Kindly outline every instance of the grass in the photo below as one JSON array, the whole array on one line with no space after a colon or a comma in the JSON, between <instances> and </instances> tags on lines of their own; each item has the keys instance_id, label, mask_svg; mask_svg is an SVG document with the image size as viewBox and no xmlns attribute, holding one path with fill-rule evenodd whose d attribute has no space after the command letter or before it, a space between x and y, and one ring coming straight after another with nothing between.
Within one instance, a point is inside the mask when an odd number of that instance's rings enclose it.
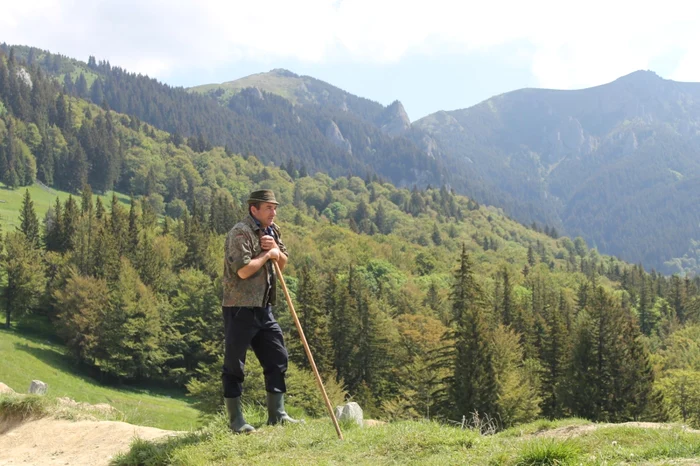
<instances>
[{"instance_id":1,"label":"grass","mask_svg":"<svg viewBox=\"0 0 700 466\"><path fill-rule=\"evenodd\" d=\"M63 347L53 343L2 329L0 333L0 380L19 393L26 393L32 379L37 379L47 383L49 387L47 398L51 400L60 397L69 397L79 402L86 402L91 404L108 403L122 413L121 417L129 423L173 430L191 430L199 425L199 412L190 406L182 392L128 387L108 387L85 375L77 375L79 372L70 358L66 355Z\"/></svg>"},{"instance_id":2,"label":"grass","mask_svg":"<svg viewBox=\"0 0 700 466\"><path fill-rule=\"evenodd\" d=\"M297 93L303 83L303 78L297 78L285 76L281 76L271 73L257 73L237 80L218 84L210 84L198 86L190 88L190 92L201 93L206 93L213 90L223 89L224 93L218 98L222 101L225 102L233 95L248 87L256 87L266 92L278 95L288 100L293 104L297 103Z\"/></svg>"},{"instance_id":3,"label":"grass","mask_svg":"<svg viewBox=\"0 0 700 466\"><path fill-rule=\"evenodd\" d=\"M54 205L56 197L59 197L63 203L68 197L69 193L52 189L47 189L35 184L31 186L12 189L8 189L4 184L0 183L0 222L4 233L14 230L15 227L19 226L19 215L25 190L28 189L31 197L34 203L35 210L40 221L42 221L50 206ZM107 209L111 200L112 192L109 192L105 195L99 196ZM116 193L120 202L127 205L130 203L128 196L118 193ZM79 196L73 195L76 201L80 201Z\"/></svg>"},{"instance_id":4,"label":"grass","mask_svg":"<svg viewBox=\"0 0 700 466\"><path fill-rule=\"evenodd\" d=\"M25 396L15 395L0 395L0 421L13 420L22 421L36 417L43 417L51 412L50 402L45 397L37 395L29 395Z\"/></svg>"},{"instance_id":5,"label":"grass","mask_svg":"<svg viewBox=\"0 0 700 466\"><path fill-rule=\"evenodd\" d=\"M113 464L120 466L143 464L202 465L239 465L273 464L277 465L332 464L375 465L380 464L545 466L642 464L647 465L677 464L681 461L700 460L700 435L686 432L678 428L648 428L601 425L596 429L574 431L582 424L580 420L560 420L543 430L541 421L514 428L492 436L482 436L475 432L431 422L399 422L368 428L344 425L344 441L338 440L329 419L310 420L304 425L281 427L264 427L249 435L233 435L229 433L224 417L219 417L206 427L179 437L152 442L138 440L133 443L130 451L115 458ZM558 437L538 436L521 432L544 432L559 427L571 427L572 436ZM261 421L257 412L252 409L247 416L251 423L258 426Z\"/></svg>"},{"instance_id":6,"label":"grass","mask_svg":"<svg viewBox=\"0 0 700 466\"><path fill-rule=\"evenodd\" d=\"M553 465L598 465L631 464L659 465L682 459L700 459L700 435L688 433L678 429L653 429L602 426L569 438L551 438L526 435L518 436L509 431L486 437L473 432L431 422L399 422L363 429L346 425L344 431L345 441L338 440L329 419L310 420L306 425L282 427L265 427L251 435L230 435L225 420L221 417L204 428L180 437L153 442L135 441L129 452L116 458L113 463L120 466L139 464L205 465L218 464L262 464L289 465L316 464L352 464L356 465L393 464L443 465L448 464L524 466ZM564 420L557 423L558 427L581 425L576 419L571 424ZM539 430L535 425L522 426L527 430Z\"/></svg>"}]
</instances>

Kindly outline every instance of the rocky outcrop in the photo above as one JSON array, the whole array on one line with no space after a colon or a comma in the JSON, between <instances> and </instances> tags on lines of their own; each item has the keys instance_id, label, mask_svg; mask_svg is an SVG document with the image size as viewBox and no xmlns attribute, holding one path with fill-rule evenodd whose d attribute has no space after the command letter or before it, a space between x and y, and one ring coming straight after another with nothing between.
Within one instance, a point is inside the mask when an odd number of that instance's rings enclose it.
<instances>
[{"instance_id":1,"label":"rocky outcrop","mask_svg":"<svg viewBox=\"0 0 700 466\"><path fill-rule=\"evenodd\" d=\"M411 126L410 120L401 102L397 100L387 107L380 119L380 127L382 131L391 136L394 137L398 136L406 132Z\"/></svg>"},{"instance_id":2,"label":"rocky outcrop","mask_svg":"<svg viewBox=\"0 0 700 466\"><path fill-rule=\"evenodd\" d=\"M352 152L352 147L350 142L344 138L338 126L334 121L330 120L327 125L325 132L325 137L329 139L335 146L339 147L344 150L351 154Z\"/></svg>"}]
</instances>

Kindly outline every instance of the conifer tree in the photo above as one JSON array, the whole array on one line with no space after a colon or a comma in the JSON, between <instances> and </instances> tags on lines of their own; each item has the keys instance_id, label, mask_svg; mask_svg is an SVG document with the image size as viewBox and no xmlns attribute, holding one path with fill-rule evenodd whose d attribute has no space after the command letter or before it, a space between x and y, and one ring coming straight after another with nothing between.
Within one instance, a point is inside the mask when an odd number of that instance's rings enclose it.
<instances>
[{"instance_id":1,"label":"conifer tree","mask_svg":"<svg viewBox=\"0 0 700 466\"><path fill-rule=\"evenodd\" d=\"M300 321L319 372L323 374L329 374L333 366L333 349L330 336L328 315L325 310L321 292L316 277L306 263L300 270L299 282L297 294L298 310ZM299 367L310 369L309 361L303 349L297 344L294 361ZM297 336L294 341L299 341Z\"/></svg>"},{"instance_id":2,"label":"conifer tree","mask_svg":"<svg viewBox=\"0 0 700 466\"><path fill-rule=\"evenodd\" d=\"M546 323L541 352L541 359L544 370L542 376L543 414L551 418L559 417L562 413L561 393L563 389L562 384L565 374L566 357L568 353L568 335L565 316L566 306L564 295L560 294L559 304L548 308L549 312L545 316Z\"/></svg>"},{"instance_id":3,"label":"conifer tree","mask_svg":"<svg viewBox=\"0 0 700 466\"><path fill-rule=\"evenodd\" d=\"M2 267L7 277L7 283L4 290L4 298L6 318L6 327L9 328L12 320L20 318L33 310L38 303L44 286L44 273L40 253L34 244L30 243L24 234L19 231L8 233L4 243L5 253L2 257Z\"/></svg>"},{"instance_id":4,"label":"conifer tree","mask_svg":"<svg viewBox=\"0 0 700 466\"><path fill-rule=\"evenodd\" d=\"M92 190L89 184L85 184L81 191L81 210L82 214L92 214L93 208L93 201L92 199L93 195Z\"/></svg>"},{"instance_id":5,"label":"conifer tree","mask_svg":"<svg viewBox=\"0 0 700 466\"><path fill-rule=\"evenodd\" d=\"M355 341L358 326L356 319L356 300L354 294L354 270L350 267L346 286L342 286L338 292L337 304L331 309L331 322L330 331L333 343L334 365L337 372L337 381L343 380L347 383L352 377L352 361L356 352ZM326 301L329 302L332 298L332 291L335 287L335 276L329 278Z\"/></svg>"},{"instance_id":6,"label":"conifer tree","mask_svg":"<svg viewBox=\"0 0 700 466\"><path fill-rule=\"evenodd\" d=\"M119 203L115 193L112 196L110 207L110 222L111 234L116 244L118 257L127 253L128 247L128 221L127 214Z\"/></svg>"},{"instance_id":7,"label":"conifer tree","mask_svg":"<svg viewBox=\"0 0 700 466\"><path fill-rule=\"evenodd\" d=\"M508 269L504 267L501 272L502 280L503 278L502 289L501 321L506 326L511 325L515 319L515 312L513 300L513 288L511 282L511 278Z\"/></svg>"},{"instance_id":8,"label":"conifer tree","mask_svg":"<svg viewBox=\"0 0 700 466\"><path fill-rule=\"evenodd\" d=\"M497 394L492 349L490 343L491 331L488 326L484 308L483 292L475 280L471 260L466 250L466 245L463 244L459 267L456 272L451 296L453 304L453 339L454 343L453 356L453 376L448 389L449 396L454 408L453 413L459 416L477 412L481 415L487 414L493 416L497 414Z\"/></svg>"},{"instance_id":9,"label":"conifer tree","mask_svg":"<svg viewBox=\"0 0 700 466\"><path fill-rule=\"evenodd\" d=\"M26 189L24 194L19 218L20 222L19 230L24 234L28 242L36 248L38 248L40 240L39 222L34 208L34 204L28 189Z\"/></svg>"},{"instance_id":10,"label":"conifer tree","mask_svg":"<svg viewBox=\"0 0 700 466\"><path fill-rule=\"evenodd\" d=\"M75 237L78 228L79 218L79 211L72 195L70 194L63 207L61 239L61 251L68 251L73 250Z\"/></svg>"},{"instance_id":11,"label":"conifer tree","mask_svg":"<svg viewBox=\"0 0 700 466\"><path fill-rule=\"evenodd\" d=\"M98 221L103 219L105 215L105 211L104 206L100 197L97 197L97 199L95 205L95 217Z\"/></svg>"},{"instance_id":12,"label":"conifer tree","mask_svg":"<svg viewBox=\"0 0 700 466\"><path fill-rule=\"evenodd\" d=\"M437 225L437 223L433 223L433 230L431 238L432 238L433 243L437 246L443 245L442 244L442 237Z\"/></svg>"},{"instance_id":13,"label":"conifer tree","mask_svg":"<svg viewBox=\"0 0 700 466\"><path fill-rule=\"evenodd\" d=\"M135 253L138 246L139 234L138 219L136 211L136 200L131 196L130 202L130 206L128 219L127 242L127 255L132 261L132 263L135 262Z\"/></svg>"},{"instance_id":14,"label":"conifer tree","mask_svg":"<svg viewBox=\"0 0 700 466\"><path fill-rule=\"evenodd\" d=\"M63 224L62 206L58 197L56 199L54 206L48 210L44 218L44 225L43 240L47 251L62 251Z\"/></svg>"}]
</instances>

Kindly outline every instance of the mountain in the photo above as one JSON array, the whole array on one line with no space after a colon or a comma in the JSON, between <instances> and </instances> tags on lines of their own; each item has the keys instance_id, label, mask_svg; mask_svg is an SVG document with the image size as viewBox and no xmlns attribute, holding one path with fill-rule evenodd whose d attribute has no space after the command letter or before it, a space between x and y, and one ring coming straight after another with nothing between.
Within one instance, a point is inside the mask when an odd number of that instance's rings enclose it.
<instances>
[{"instance_id":1,"label":"mountain","mask_svg":"<svg viewBox=\"0 0 700 466\"><path fill-rule=\"evenodd\" d=\"M204 94L166 85L146 76L128 72L107 62L90 57L87 63L31 47L0 44L0 50L41 69L56 79L72 95L135 117L171 134L179 140L183 137L196 141L197 148L205 148L213 144L226 147L229 152L254 155L265 163L290 166L307 173L323 172L333 176L378 176L400 186L443 185L446 181L446 170L435 157L430 156L410 137L392 137L403 124L392 121L393 115L400 115L395 106L386 108L377 103L350 95L318 80L308 84L314 95L329 95L322 106L298 105L274 93L252 87L228 95L225 89L210 89ZM289 72L273 72L283 82ZM343 102L353 111L342 111ZM327 102L337 102L336 107Z\"/></svg>"},{"instance_id":2,"label":"mountain","mask_svg":"<svg viewBox=\"0 0 700 466\"><path fill-rule=\"evenodd\" d=\"M467 166L492 189L493 203L505 206L510 215L524 222L538 221L561 228L571 237L579 235L602 251L667 272L698 271L700 262L697 241L700 237L700 96L700 84L666 80L649 71L638 71L601 86L578 90L523 89L497 96L467 109L432 114L414 123L414 127L424 130L437 140L448 159L457 166ZM539 210L528 209L521 212L507 207L515 200L539 206Z\"/></svg>"},{"instance_id":3,"label":"mountain","mask_svg":"<svg viewBox=\"0 0 700 466\"><path fill-rule=\"evenodd\" d=\"M211 84L191 89L173 88L148 77L131 73L90 56L87 63L28 47L12 47L16 56L52 75L70 94L134 117L170 133L176 142L186 139L186 144L200 152L214 145L225 146L228 153L253 154L263 162L285 167L291 173L326 173L333 177L353 175L381 178L403 187L445 186L485 204L501 207L507 215L523 223L544 225L572 237L580 236L599 250L668 273L700 272L700 216L697 207L700 194L697 127L700 120L698 84L667 81L648 71L639 71L602 86L572 91L527 88L498 96L467 109L437 112L411 124L399 100L387 106L358 97L322 81L280 69L221 84ZM0 49L9 53L10 47L0 43Z\"/></svg>"},{"instance_id":4,"label":"mountain","mask_svg":"<svg viewBox=\"0 0 700 466\"><path fill-rule=\"evenodd\" d=\"M407 131L410 127L410 121L401 103L396 101L386 108L378 103L352 94L325 82L309 76L300 76L290 71L283 69L274 69L269 72L255 74L232 81L219 84L210 84L189 88L191 92L210 95L226 103L235 95L248 88L256 88L264 92L279 95L297 106L311 107L315 106L322 107L329 110L345 112L380 127L386 127L385 131L393 136L397 136Z\"/></svg>"},{"instance_id":5,"label":"mountain","mask_svg":"<svg viewBox=\"0 0 700 466\"><path fill-rule=\"evenodd\" d=\"M413 183L423 187L428 184L461 183L459 179L453 181L448 169L441 164L439 155L430 150L436 144L424 131L413 129L404 107L398 100L386 107L376 102L354 95L320 80L307 76L301 76L284 69L274 69L269 72L255 74L236 80L219 84L210 84L189 88L190 93L204 95L212 98L241 115L250 115L259 121L279 126L279 120L287 119L277 130L283 132L297 132L299 127L320 131L332 145L355 157L368 162L371 169L402 186ZM256 103L251 102L250 95L258 98ZM270 100L271 104L260 103L266 99Z\"/></svg>"}]
</instances>

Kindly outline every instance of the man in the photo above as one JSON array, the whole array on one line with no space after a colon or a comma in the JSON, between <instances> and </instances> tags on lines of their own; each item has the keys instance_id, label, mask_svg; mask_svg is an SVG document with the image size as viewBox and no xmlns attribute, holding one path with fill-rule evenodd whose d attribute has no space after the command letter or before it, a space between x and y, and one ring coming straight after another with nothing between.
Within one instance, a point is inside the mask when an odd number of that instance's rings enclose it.
<instances>
[{"instance_id":1,"label":"man","mask_svg":"<svg viewBox=\"0 0 700 466\"><path fill-rule=\"evenodd\" d=\"M241 397L247 348L251 346L263 369L267 394L268 424L272 425L282 422L299 422L289 417L284 408L285 378L288 362L288 355L284 343L282 332L272 313L271 306L275 304L276 278L273 261L277 261L280 269L284 269L288 258L288 251L281 239L279 227L274 222L278 203L272 190L260 190L251 193L248 200L249 215L231 229L226 238L222 306L225 331L225 357L222 377L225 401L231 430L236 433L251 432L256 430L245 421L242 411Z\"/></svg>"}]
</instances>

